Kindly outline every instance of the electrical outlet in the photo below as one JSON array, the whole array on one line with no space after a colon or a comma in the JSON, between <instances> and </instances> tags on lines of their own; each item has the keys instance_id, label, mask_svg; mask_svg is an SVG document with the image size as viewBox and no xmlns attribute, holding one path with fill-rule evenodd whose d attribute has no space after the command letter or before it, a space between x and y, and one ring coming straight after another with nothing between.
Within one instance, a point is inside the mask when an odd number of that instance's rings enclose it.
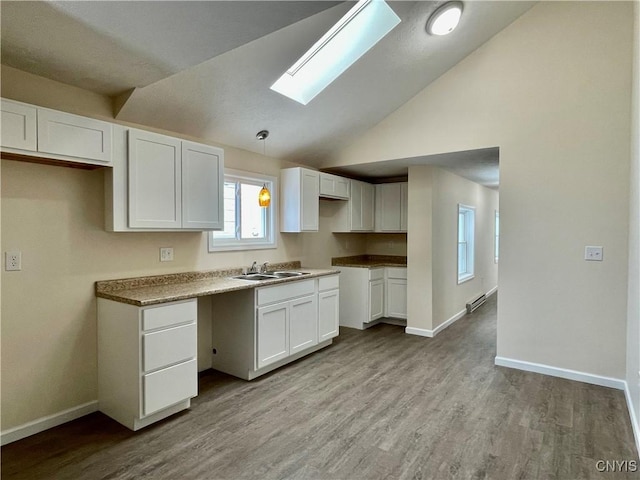
<instances>
[{"instance_id":1,"label":"electrical outlet","mask_svg":"<svg viewBox=\"0 0 640 480\"><path fill-rule=\"evenodd\" d=\"M588 261L603 261L603 246L585 246L585 254L584 259Z\"/></svg>"},{"instance_id":2,"label":"electrical outlet","mask_svg":"<svg viewBox=\"0 0 640 480\"><path fill-rule=\"evenodd\" d=\"M160 261L163 262L173 261L174 258L173 253L173 248L171 247L163 247L161 248L160 249Z\"/></svg>"},{"instance_id":3,"label":"electrical outlet","mask_svg":"<svg viewBox=\"0 0 640 480\"><path fill-rule=\"evenodd\" d=\"M21 271L21 251L6 251L5 254L5 271Z\"/></svg>"}]
</instances>

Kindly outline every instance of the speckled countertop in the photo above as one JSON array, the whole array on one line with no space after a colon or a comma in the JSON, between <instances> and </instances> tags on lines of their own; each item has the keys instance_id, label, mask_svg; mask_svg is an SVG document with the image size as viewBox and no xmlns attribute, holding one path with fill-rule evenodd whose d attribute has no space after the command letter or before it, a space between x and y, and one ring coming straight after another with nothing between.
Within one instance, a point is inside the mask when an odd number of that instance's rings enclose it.
<instances>
[{"instance_id":1,"label":"speckled countertop","mask_svg":"<svg viewBox=\"0 0 640 480\"><path fill-rule=\"evenodd\" d=\"M407 256L371 255L355 255L357 256L337 257L332 258L332 266L358 267L362 268L385 267L407 267Z\"/></svg>"},{"instance_id":2,"label":"speckled countertop","mask_svg":"<svg viewBox=\"0 0 640 480\"><path fill-rule=\"evenodd\" d=\"M309 273L303 276L260 281L236 279L230 277L241 274L241 269L226 269L198 272L189 272L173 274L102 281L96 282L95 286L96 296L98 297L138 306L144 306L210 295L283 283L339 273L337 269L320 269L302 268L299 261L290 263L269 264L269 269L278 270L292 270Z\"/></svg>"}]
</instances>

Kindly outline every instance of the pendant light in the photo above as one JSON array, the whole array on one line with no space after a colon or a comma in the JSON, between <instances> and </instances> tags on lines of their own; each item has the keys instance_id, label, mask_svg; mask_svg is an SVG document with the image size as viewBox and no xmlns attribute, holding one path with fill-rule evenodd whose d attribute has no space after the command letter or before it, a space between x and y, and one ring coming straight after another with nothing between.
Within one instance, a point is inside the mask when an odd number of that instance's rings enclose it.
<instances>
[{"instance_id":1,"label":"pendant light","mask_svg":"<svg viewBox=\"0 0 640 480\"><path fill-rule=\"evenodd\" d=\"M266 185L266 183L264 183L262 188L259 193L258 198L258 202L260 207L269 207L271 202L271 194ZM262 130L256 134L256 139L263 141L263 154L266 158L266 139L269 135L269 131L265 130Z\"/></svg>"}]
</instances>

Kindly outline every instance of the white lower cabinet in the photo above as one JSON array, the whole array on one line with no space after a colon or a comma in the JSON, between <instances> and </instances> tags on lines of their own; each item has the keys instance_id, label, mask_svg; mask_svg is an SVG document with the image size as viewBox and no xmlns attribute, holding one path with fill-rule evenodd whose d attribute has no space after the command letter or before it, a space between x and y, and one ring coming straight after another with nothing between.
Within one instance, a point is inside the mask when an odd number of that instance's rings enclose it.
<instances>
[{"instance_id":1,"label":"white lower cabinet","mask_svg":"<svg viewBox=\"0 0 640 480\"><path fill-rule=\"evenodd\" d=\"M407 303L407 291L406 268L390 267L369 268L363 267L339 267L341 271L339 313L340 325L352 328L362 329L387 318L406 319Z\"/></svg>"},{"instance_id":2,"label":"white lower cabinet","mask_svg":"<svg viewBox=\"0 0 640 480\"><path fill-rule=\"evenodd\" d=\"M144 307L140 307L99 298L98 303L98 358L99 410L131 429L136 430L191 406L189 400L197 395L197 299Z\"/></svg>"},{"instance_id":3,"label":"white lower cabinet","mask_svg":"<svg viewBox=\"0 0 640 480\"><path fill-rule=\"evenodd\" d=\"M213 345L212 368L248 380L255 378L296 359L329 345L334 337L338 335L339 313L338 303L339 293L338 274L314 279L296 280L279 285L259 287L254 290L243 290L212 296L212 335Z\"/></svg>"}]
</instances>

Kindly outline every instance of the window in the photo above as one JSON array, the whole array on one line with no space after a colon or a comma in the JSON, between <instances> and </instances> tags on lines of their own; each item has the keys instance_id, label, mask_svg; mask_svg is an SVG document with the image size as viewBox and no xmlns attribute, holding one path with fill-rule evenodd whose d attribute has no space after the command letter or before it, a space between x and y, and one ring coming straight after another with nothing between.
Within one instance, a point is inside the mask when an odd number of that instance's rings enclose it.
<instances>
[{"instance_id":1,"label":"window","mask_svg":"<svg viewBox=\"0 0 640 480\"><path fill-rule=\"evenodd\" d=\"M458 204L458 252L457 256L458 262L458 285L474 278L474 236L475 208Z\"/></svg>"},{"instance_id":2,"label":"window","mask_svg":"<svg viewBox=\"0 0 640 480\"><path fill-rule=\"evenodd\" d=\"M499 213L496 209L495 213L494 236L494 262L498 264L499 256Z\"/></svg>"},{"instance_id":3,"label":"window","mask_svg":"<svg viewBox=\"0 0 640 480\"><path fill-rule=\"evenodd\" d=\"M275 219L273 212L276 207L276 178L248 172L226 169L223 194L224 204L224 231L209 232L209 251L241 250L276 248ZM267 207L260 207L258 203L258 194L264 183L272 194L271 206Z\"/></svg>"}]
</instances>

